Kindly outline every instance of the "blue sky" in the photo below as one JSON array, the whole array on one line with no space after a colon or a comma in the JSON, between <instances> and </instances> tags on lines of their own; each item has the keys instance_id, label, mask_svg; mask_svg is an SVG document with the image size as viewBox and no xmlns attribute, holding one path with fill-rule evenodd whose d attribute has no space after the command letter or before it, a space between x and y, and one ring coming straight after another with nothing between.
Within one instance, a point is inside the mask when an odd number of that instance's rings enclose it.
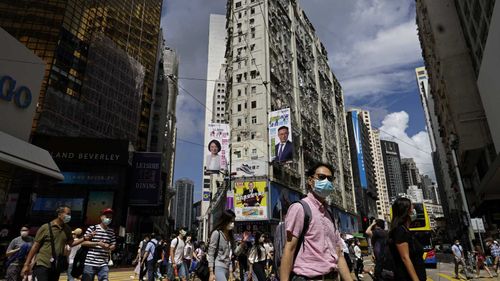
<instances>
[{"instance_id":1,"label":"blue sky","mask_svg":"<svg viewBox=\"0 0 500 281\"><path fill-rule=\"evenodd\" d=\"M405 157L413 157L422 172L434 178L432 169L428 136L414 72L414 68L423 65L415 20L415 5L413 0L301 0L299 3L316 29L317 34L329 53L330 66L342 85L347 108L351 106L360 107L371 111L372 124L382 129L381 135L382 139L392 139L400 144L401 154ZM181 79L185 77L205 79L208 49L208 25L210 13L225 14L226 0L165 0L162 15L162 26L167 45L177 50L180 57L180 86L186 90L180 89L177 106L178 134L175 173L175 180L186 176L195 182L195 199L199 199L201 192L204 118L205 108L190 95L204 103L205 99L205 82Z\"/></svg>"}]
</instances>

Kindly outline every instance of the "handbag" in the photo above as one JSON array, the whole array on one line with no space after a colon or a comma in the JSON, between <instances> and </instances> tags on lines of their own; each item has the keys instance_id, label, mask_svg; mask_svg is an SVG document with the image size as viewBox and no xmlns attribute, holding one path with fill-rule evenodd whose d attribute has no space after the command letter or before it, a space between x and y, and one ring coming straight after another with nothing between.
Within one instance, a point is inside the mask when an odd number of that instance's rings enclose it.
<instances>
[{"instance_id":1,"label":"handbag","mask_svg":"<svg viewBox=\"0 0 500 281\"><path fill-rule=\"evenodd\" d=\"M108 267L109 265L110 267L114 265L114 263L112 259L111 252L109 255Z\"/></svg>"},{"instance_id":2,"label":"handbag","mask_svg":"<svg viewBox=\"0 0 500 281\"><path fill-rule=\"evenodd\" d=\"M51 269L56 272L61 273L67 270L68 268L68 260L67 256L61 255L57 255L55 250L54 239L53 233L52 230L50 223L48 223L50 238L52 254L51 260Z\"/></svg>"}]
</instances>

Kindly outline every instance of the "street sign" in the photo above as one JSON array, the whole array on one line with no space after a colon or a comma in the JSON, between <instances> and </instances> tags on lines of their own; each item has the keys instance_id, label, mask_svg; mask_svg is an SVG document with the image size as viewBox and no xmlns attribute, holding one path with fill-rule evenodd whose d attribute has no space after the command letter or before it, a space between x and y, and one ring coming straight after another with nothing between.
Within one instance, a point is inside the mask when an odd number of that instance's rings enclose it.
<instances>
[{"instance_id":1,"label":"street sign","mask_svg":"<svg viewBox=\"0 0 500 281\"><path fill-rule=\"evenodd\" d=\"M484 224L482 218L472 218L471 220L471 224L474 231L475 232L485 233L485 229Z\"/></svg>"}]
</instances>

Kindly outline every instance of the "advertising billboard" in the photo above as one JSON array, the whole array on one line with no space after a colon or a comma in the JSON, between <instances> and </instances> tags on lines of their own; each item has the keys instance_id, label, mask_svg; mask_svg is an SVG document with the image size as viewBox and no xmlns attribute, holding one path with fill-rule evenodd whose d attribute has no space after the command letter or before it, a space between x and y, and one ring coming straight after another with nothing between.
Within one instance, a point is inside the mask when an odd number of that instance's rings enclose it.
<instances>
[{"instance_id":1,"label":"advertising billboard","mask_svg":"<svg viewBox=\"0 0 500 281\"><path fill-rule=\"evenodd\" d=\"M269 147L270 151L269 153L270 157L269 162L289 162L293 161L294 145L292 141L292 133L290 109L286 108L281 110L273 111L269 113L268 127L269 133Z\"/></svg>"},{"instance_id":2,"label":"advertising billboard","mask_svg":"<svg viewBox=\"0 0 500 281\"><path fill-rule=\"evenodd\" d=\"M286 188L276 183L271 183L271 206L270 210L272 219L276 219L281 221L286 213L289 207L292 203L300 200L302 196L299 192Z\"/></svg>"},{"instance_id":3,"label":"advertising billboard","mask_svg":"<svg viewBox=\"0 0 500 281\"><path fill-rule=\"evenodd\" d=\"M209 136L207 146L205 152L204 173L205 175L216 174L223 172L228 171L229 148L230 134L230 128L228 124L213 123L209 123L208 128Z\"/></svg>"},{"instance_id":4,"label":"advertising billboard","mask_svg":"<svg viewBox=\"0 0 500 281\"><path fill-rule=\"evenodd\" d=\"M266 220L268 219L267 201L268 199L268 190L267 181L239 181L235 183L234 194L234 204L236 217L236 221Z\"/></svg>"},{"instance_id":5,"label":"advertising billboard","mask_svg":"<svg viewBox=\"0 0 500 281\"><path fill-rule=\"evenodd\" d=\"M366 173L364 165L364 160L362 146L362 140L361 129L357 111L352 111L352 120L356 150L358 167L361 186L363 189L367 189L367 184Z\"/></svg>"},{"instance_id":6,"label":"advertising billboard","mask_svg":"<svg viewBox=\"0 0 500 281\"><path fill-rule=\"evenodd\" d=\"M234 177L253 177L266 176L268 171L268 163L263 160L233 160L232 163L231 171Z\"/></svg>"},{"instance_id":7,"label":"advertising billboard","mask_svg":"<svg viewBox=\"0 0 500 281\"><path fill-rule=\"evenodd\" d=\"M143 206L158 206L161 202L161 160L161 153L143 152L135 152L133 158L133 180L130 192L130 205Z\"/></svg>"},{"instance_id":8,"label":"advertising billboard","mask_svg":"<svg viewBox=\"0 0 500 281\"><path fill-rule=\"evenodd\" d=\"M100 219L101 211L106 208L112 208L113 204L114 192L100 191L93 191L89 193L87 205L85 225L92 225L96 224L101 223Z\"/></svg>"}]
</instances>

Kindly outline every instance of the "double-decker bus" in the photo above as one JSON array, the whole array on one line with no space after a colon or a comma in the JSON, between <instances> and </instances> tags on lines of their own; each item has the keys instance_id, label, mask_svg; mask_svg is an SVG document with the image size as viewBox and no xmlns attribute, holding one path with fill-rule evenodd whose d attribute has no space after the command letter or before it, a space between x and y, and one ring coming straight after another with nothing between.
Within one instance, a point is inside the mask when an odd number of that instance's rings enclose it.
<instances>
[{"instance_id":1,"label":"double-decker bus","mask_svg":"<svg viewBox=\"0 0 500 281\"><path fill-rule=\"evenodd\" d=\"M424 253L423 258L426 265L427 266L435 268L437 264L435 249L432 242L432 233L430 224L430 220L426 209L424 203L413 203L413 206L417 213L417 217L410 225L410 231L412 231L420 243L424 248Z\"/></svg>"}]
</instances>

